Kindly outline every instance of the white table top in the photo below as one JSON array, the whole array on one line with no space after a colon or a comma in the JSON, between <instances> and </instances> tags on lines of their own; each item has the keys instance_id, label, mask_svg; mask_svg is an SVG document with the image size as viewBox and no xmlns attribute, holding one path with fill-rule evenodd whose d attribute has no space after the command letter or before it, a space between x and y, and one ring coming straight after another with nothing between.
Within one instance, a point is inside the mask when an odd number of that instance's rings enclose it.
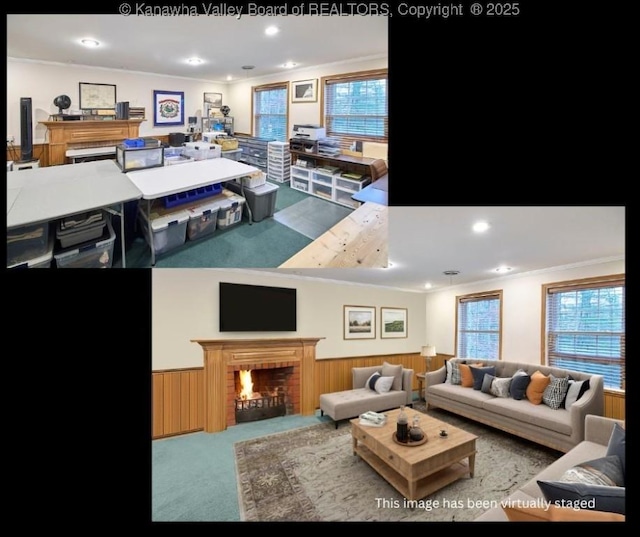
<instances>
[{"instance_id":1,"label":"white table top","mask_svg":"<svg viewBox=\"0 0 640 537\"><path fill-rule=\"evenodd\" d=\"M127 175L131 181L140 191L143 199L152 199L234 179L260 171L258 168L226 158L215 158L191 162L173 166L167 166L127 172Z\"/></svg>"},{"instance_id":2,"label":"white table top","mask_svg":"<svg viewBox=\"0 0 640 537\"><path fill-rule=\"evenodd\" d=\"M113 160L102 160L89 162L7 172L7 228L53 220L62 217L141 198L141 192L118 167Z\"/></svg>"},{"instance_id":3,"label":"white table top","mask_svg":"<svg viewBox=\"0 0 640 537\"><path fill-rule=\"evenodd\" d=\"M71 157L94 156L112 154L116 153L116 146L107 146L105 147L98 147L70 150L66 150L65 156Z\"/></svg>"}]
</instances>

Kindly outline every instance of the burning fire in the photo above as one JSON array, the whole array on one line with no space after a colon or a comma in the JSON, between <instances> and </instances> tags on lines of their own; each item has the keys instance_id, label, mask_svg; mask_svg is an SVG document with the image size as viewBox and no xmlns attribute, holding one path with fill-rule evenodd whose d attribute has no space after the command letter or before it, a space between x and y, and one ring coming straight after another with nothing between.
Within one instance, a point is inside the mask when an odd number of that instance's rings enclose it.
<instances>
[{"instance_id":1,"label":"burning fire","mask_svg":"<svg viewBox=\"0 0 640 537\"><path fill-rule=\"evenodd\" d=\"M240 370L239 374L241 386L240 397L242 399L251 399L253 396L253 384L251 376L251 370Z\"/></svg>"}]
</instances>

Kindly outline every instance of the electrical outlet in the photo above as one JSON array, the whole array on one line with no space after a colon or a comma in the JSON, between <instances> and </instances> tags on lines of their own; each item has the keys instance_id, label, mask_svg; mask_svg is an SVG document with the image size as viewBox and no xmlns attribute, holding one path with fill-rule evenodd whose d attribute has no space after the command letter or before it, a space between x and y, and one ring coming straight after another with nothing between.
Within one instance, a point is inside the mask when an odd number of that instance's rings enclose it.
<instances>
[{"instance_id":1,"label":"electrical outlet","mask_svg":"<svg viewBox=\"0 0 640 537\"><path fill-rule=\"evenodd\" d=\"M13 135L7 135L7 143L14 143L15 141L15 139Z\"/></svg>"}]
</instances>

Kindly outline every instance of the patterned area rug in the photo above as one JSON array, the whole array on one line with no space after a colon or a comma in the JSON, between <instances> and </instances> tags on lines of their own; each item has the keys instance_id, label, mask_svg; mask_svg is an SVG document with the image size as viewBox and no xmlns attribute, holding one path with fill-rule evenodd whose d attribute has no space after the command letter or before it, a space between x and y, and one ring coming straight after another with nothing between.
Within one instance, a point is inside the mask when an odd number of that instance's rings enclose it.
<instances>
[{"instance_id":1,"label":"patterned area rug","mask_svg":"<svg viewBox=\"0 0 640 537\"><path fill-rule=\"evenodd\" d=\"M365 462L353 454L349 422L342 422L337 430L331 422L235 443L235 453L241 518L246 521L326 521L331 522L354 521L402 521L407 522L444 521L471 521L529 480L561 455L557 452L443 411L430 410L429 415L478 435L474 478L462 478L428 497L415 508L405 507L403 497Z\"/></svg>"}]
</instances>

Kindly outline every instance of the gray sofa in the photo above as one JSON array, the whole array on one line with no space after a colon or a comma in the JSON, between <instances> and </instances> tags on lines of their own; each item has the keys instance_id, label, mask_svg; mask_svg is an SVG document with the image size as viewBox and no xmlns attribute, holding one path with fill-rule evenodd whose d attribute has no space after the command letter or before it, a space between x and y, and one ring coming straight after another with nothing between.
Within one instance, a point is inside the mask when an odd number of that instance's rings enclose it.
<instances>
[{"instance_id":1,"label":"gray sofa","mask_svg":"<svg viewBox=\"0 0 640 537\"><path fill-rule=\"evenodd\" d=\"M624 422L601 416L587 415L585 421L585 439L512 494L500 502L500 505L532 505L538 499L544 500L545 496L538 485L537 481L558 481L565 471L581 463L604 457L607 452L608 444L615 422L624 427ZM497 522L509 520L503 508L500 506L490 509L475 519L479 522ZM586 518L589 513L585 511L581 515L576 513L576 522L581 516ZM617 515L623 519L624 515Z\"/></svg>"},{"instance_id":2,"label":"gray sofa","mask_svg":"<svg viewBox=\"0 0 640 537\"><path fill-rule=\"evenodd\" d=\"M568 409L562 408L554 409L544 404L533 404L528 399L517 400L510 397L498 397L482 391L445 382L446 376L446 365L425 375L425 397L428 407L438 407L469 418L562 452L568 451L584 440L584 430L585 418L587 414L604 415L604 381L601 375L583 373L527 363L485 360L464 360L469 365L481 363L485 366L495 366L495 377L511 377L521 368L530 375L538 370L545 375L551 374L557 377L569 377L577 381L589 379L589 389ZM458 358L451 358L451 363L463 361Z\"/></svg>"},{"instance_id":3,"label":"gray sofa","mask_svg":"<svg viewBox=\"0 0 640 537\"><path fill-rule=\"evenodd\" d=\"M321 394L319 398L321 415L328 414L336 423L336 429L339 421L356 417L368 411L380 412L405 405L409 406L413 404L413 369L401 368L401 385L391 389L388 393L378 393L364 386L373 373L383 373L384 364L380 366L358 367L352 368L352 389L338 392Z\"/></svg>"}]
</instances>

